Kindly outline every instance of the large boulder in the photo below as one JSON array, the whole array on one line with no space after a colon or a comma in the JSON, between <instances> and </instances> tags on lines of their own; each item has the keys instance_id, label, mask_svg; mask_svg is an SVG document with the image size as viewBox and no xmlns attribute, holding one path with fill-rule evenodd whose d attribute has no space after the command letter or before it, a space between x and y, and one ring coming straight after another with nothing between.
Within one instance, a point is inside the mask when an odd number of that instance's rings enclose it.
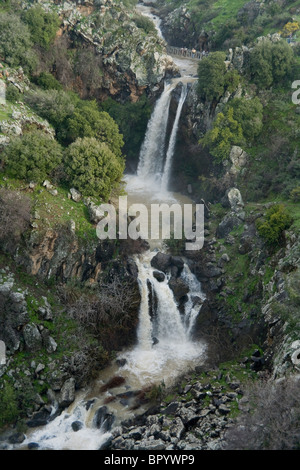
<instances>
[{"instance_id":1,"label":"large boulder","mask_svg":"<svg viewBox=\"0 0 300 470\"><path fill-rule=\"evenodd\" d=\"M23 335L26 347L26 349L32 352L42 349L43 344L43 340L39 330L36 324L32 323L25 325L23 329Z\"/></svg>"},{"instance_id":2,"label":"large boulder","mask_svg":"<svg viewBox=\"0 0 300 470\"><path fill-rule=\"evenodd\" d=\"M226 192L224 196L221 201L223 207L228 208L230 208L232 211L237 212L241 211L244 206L243 200L240 192L239 189L235 188L231 188L226 191Z\"/></svg>"},{"instance_id":3,"label":"large boulder","mask_svg":"<svg viewBox=\"0 0 300 470\"><path fill-rule=\"evenodd\" d=\"M152 258L151 262L151 266L158 270L166 273L168 269L171 265L171 261L172 259L171 255L170 255L163 253L159 252Z\"/></svg>"},{"instance_id":4,"label":"large boulder","mask_svg":"<svg viewBox=\"0 0 300 470\"><path fill-rule=\"evenodd\" d=\"M182 278L171 278L169 282L169 286L173 292L174 296L176 300L179 300L186 296L189 292L189 287Z\"/></svg>"},{"instance_id":5,"label":"large boulder","mask_svg":"<svg viewBox=\"0 0 300 470\"><path fill-rule=\"evenodd\" d=\"M70 405L74 401L75 397L75 379L72 377L67 380L64 383L61 389L59 399L59 405L62 409Z\"/></svg>"}]
</instances>

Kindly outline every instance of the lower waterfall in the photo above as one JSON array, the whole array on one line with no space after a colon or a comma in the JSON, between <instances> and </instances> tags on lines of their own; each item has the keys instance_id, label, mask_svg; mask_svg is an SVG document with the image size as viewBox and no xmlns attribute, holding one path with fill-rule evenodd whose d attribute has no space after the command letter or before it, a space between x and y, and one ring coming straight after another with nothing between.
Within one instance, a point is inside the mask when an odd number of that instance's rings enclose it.
<instances>
[{"instance_id":1,"label":"lower waterfall","mask_svg":"<svg viewBox=\"0 0 300 470\"><path fill-rule=\"evenodd\" d=\"M139 272L139 281L141 296L141 302L139 315L138 342L133 350L121 356L127 360L124 369L137 376L141 386L149 383L170 382L202 356L205 348L202 343L192 341L192 332L195 320L201 308L202 303L205 297L201 290L200 284L185 263L180 277L189 283L190 289L184 312L180 312L179 308L169 284L170 275L166 275L164 280L160 282L153 276L155 270L151 265L151 260L156 253L150 251L135 259ZM198 302L194 302L197 293Z\"/></svg>"},{"instance_id":2,"label":"lower waterfall","mask_svg":"<svg viewBox=\"0 0 300 470\"><path fill-rule=\"evenodd\" d=\"M148 386L164 384L169 386L183 373L202 363L205 358L205 345L201 342L193 340L192 334L195 321L205 298L199 282L191 272L187 264L184 264L180 277L189 287L184 309L180 310L169 284L170 273L166 274L164 280L160 282L152 275L156 270L151 265L151 260L158 252L150 251L134 257L138 270L138 278L141 296L136 346L132 350L120 352L116 362L102 372L91 389L84 390L77 394L76 401L58 416L54 415L57 409L53 408L53 420L43 427L30 432L20 448L26 448L34 443L41 450L99 450L111 437L110 426L105 426L108 421L112 427L117 426L125 419L133 418L136 414L141 414L147 410L147 405L141 405L135 412L132 400L139 391ZM101 393L101 387L113 376L124 377L124 384ZM104 416L99 422L99 412Z\"/></svg>"}]
</instances>

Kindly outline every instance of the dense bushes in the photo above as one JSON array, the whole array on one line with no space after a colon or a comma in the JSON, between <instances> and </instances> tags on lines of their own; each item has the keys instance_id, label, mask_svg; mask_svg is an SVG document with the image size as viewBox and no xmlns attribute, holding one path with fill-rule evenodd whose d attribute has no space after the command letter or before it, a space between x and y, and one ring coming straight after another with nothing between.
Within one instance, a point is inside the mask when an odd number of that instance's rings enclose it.
<instances>
[{"instance_id":1,"label":"dense bushes","mask_svg":"<svg viewBox=\"0 0 300 470\"><path fill-rule=\"evenodd\" d=\"M0 56L9 66L14 67L22 66L26 72L32 72L35 68L37 64L37 57L32 48L33 45L28 27L23 23L21 21L19 17L13 14L1 13L0 18Z\"/></svg>"},{"instance_id":2,"label":"dense bushes","mask_svg":"<svg viewBox=\"0 0 300 470\"><path fill-rule=\"evenodd\" d=\"M211 154L217 162L221 162L229 157L230 152L232 145L239 145L248 144L261 133L262 127L263 107L258 97L251 100L243 98L235 98L225 107L223 112L218 113L211 130L207 132L205 136L201 141L204 146L208 146Z\"/></svg>"},{"instance_id":3,"label":"dense bushes","mask_svg":"<svg viewBox=\"0 0 300 470\"><path fill-rule=\"evenodd\" d=\"M3 388L0 391L0 428L6 424L13 423L17 418L19 413L17 400L15 390L13 386L5 381Z\"/></svg>"},{"instance_id":4,"label":"dense bushes","mask_svg":"<svg viewBox=\"0 0 300 470\"><path fill-rule=\"evenodd\" d=\"M258 219L257 224L257 228L259 233L266 241L270 245L278 245L282 237L283 231L291 226L292 222L292 219L282 204L277 204L269 208L264 219L265 220Z\"/></svg>"},{"instance_id":5,"label":"dense bushes","mask_svg":"<svg viewBox=\"0 0 300 470\"><path fill-rule=\"evenodd\" d=\"M260 87L263 88L267 88L277 83L284 78L287 77L291 69L293 61L293 52L290 46L284 41L273 43L271 41L265 40L257 44L251 51L249 65L249 74L250 80Z\"/></svg>"},{"instance_id":6,"label":"dense bushes","mask_svg":"<svg viewBox=\"0 0 300 470\"><path fill-rule=\"evenodd\" d=\"M124 139L124 153L126 154L127 160L136 160L138 157L140 148L145 135L147 126L151 113L151 106L149 101L144 94L136 103L130 102L123 104L117 102L110 98L101 103L101 109L108 112L116 122ZM134 165L135 170L136 165Z\"/></svg>"},{"instance_id":7,"label":"dense bushes","mask_svg":"<svg viewBox=\"0 0 300 470\"><path fill-rule=\"evenodd\" d=\"M224 78L226 71L225 59L226 57L224 53L219 52L215 52L204 58L199 62L198 69L198 75L199 79L198 84L198 94L202 99L211 101L215 99L217 100L223 95L224 91L225 83Z\"/></svg>"},{"instance_id":8,"label":"dense bushes","mask_svg":"<svg viewBox=\"0 0 300 470\"><path fill-rule=\"evenodd\" d=\"M199 79L198 84L198 94L201 99L209 101L218 100L223 96L226 90L232 93L236 90L240 81L240 77L236 70L227 70L225 62L226 56L224 52L215 52L199 61L198 70L198 75Z\"/></svg>"},{"instance_id":9,"label":"dense bushes","mask_svg":"<svg viewBox=\"0 0 300 470\"><path fill-rule=\"evenodd\" d=\"M57 31L60 24L59 16L54 12L46 12L39 4L30 8L22 14L22 18L27 25L28 25L31 36L33 43L46 49L50 48L50 45L54 40Z\"/></svg>"},{"instance_id":10,"label":"dense bushes","mask_svg":"<svg viewBox=\"0 0 300 470\"><path fill-rule=\"evenodd\" d=\"M67 148L65 159L65 167L68 178L71 185L76 187L83 195L90 196L97 196L101 195L104 199L108 198L115 184L121 179L124 169L124 163L122 159L117 157L109 148L107 144L99 141L92 137L90 138L86 137L82 139L79 138Z\"/></svg>"},{"instance_id":11,"label":"dense bushes","mask_svg":"<svg viewBox=\"0 0 300 470\"><path fill-rule=\"evenodd\" d=\"M13 177L30 181L40 182L51 176L52 172L59 166L62 160L62 149L59 143L48 135L41 131L35 131L24 134L22 137L15 138L6 148L4 154L4 159L8 171Z\"/></svg>"},{"instance_id":12,"label":"dense bushes","mask_svg":"<svg viewBox=\"0 0 300 470\"><path fill-rule=\"evenodd\" d=\"M64 143L68 144L75 141L78 137L94 137L107 144L112 152L118 157L120 157L122 153L122 148L124 144L123 140L117 125L107 112L99 111L97 103L94 101L85 101L79 100L75 106L74 110L70 116L66 120L61 131L62 135L64 132Z\"/></svg>"}]
</instances>

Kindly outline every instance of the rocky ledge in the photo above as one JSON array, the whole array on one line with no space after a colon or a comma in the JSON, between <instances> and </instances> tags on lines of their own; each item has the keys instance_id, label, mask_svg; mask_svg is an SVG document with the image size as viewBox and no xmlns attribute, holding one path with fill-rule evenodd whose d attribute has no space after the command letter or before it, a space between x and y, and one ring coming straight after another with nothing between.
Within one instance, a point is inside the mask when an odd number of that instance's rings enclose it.
<instances>
[{"instance_id":1,"label":"rocky ledge","mask_svg":"<svg viewBox=\"0 0 300 470\"><path fill-rule=\"evenodd\" d=\"M132 420L122 422L120 426L112 429L112 435L105 448L116 450L223 450L225 443L225 435L227 430L236 423L236 416L238 411L247 409L248 405L247 399L244 395L244 385L251 376L262 374L264 359L259 350L253 350L248 357L243 358L241 363L232 368L231 366L221 369L202 372L197 370L192 376L182 377L179 384L172 390L168 394L160 404L151 408L145 413Z\"/></svg>"}]
</instances>

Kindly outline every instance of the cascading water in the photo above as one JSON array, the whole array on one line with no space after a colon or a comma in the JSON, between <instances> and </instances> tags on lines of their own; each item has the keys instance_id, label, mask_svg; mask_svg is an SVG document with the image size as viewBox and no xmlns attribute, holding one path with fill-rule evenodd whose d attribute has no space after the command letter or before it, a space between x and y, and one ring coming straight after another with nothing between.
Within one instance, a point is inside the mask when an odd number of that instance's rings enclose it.
<instances>
[{"instance_id":1,"label":"cascading water","mask_svg":"<svg viewBox=\"0 0 300 470\"><path fill-rule=\"evenodd\" d=\"M176 115L171 134L167 153L166 158L164 169L161 181L161 191L164 192L168 190L172 161L173 156L175 148L177 134L180 116L187 94L187 84L185 83L182 87L182 91L178 105Z\"/></svg>"},{"instance_id":2,"label":"cascading water","mask_svg":"<svg viewBox=\"0 0 300 470\"><path fill-rule=\"evenodd\" d=\"M174 151L176 142L178 127L182 109L187 95L187 83L183 83L181 94L166 153L165 152L167 142L167 132L170 106L173 90L178 86L179 80L172 80L170 83L166 84L163 92L157 102L147 127L146 135L141 148L137 170L137 177L134 182L139 184L143 181L143 187L149 187L152 193L155 191L165 193L168 189Z\"/></svg>"},{"instance_id":3,"label":"cascading water","mask_svg":"<svg viewBox=\"0 0 300 470\"><path fill-rule=\"evenodd\" d=\"M161 96L158 100L156 104L148 125L144 141L141 148L137 172L137 176L141 179L149 181L149 176L152 180L151 183L156 182L160 179L163 163L166 138L166 134L168 121L171 98L171 93L174 88L174 84L171 83L166 86Z\"/></svg>"},{"instance_id":4,"label":"cascading water","mask_svg":"<svg viewBox=\"0 0 300 470\"><path fill-rule=\"evenodd\" d=\"M199 284L195 277L190 271L187 265L184 265L181 278L191 282L188 304L183 315L180 311L168 281L170 276L166 275L164 281L160 282L153 276L155 270L151 265L151 260L156 253L151 251L137 257L135 261L139 271L139 280L141 296L138 336L138 344L133 350L121 356L127 360L124 369L137 376L141 384L156 383L163 380L167 382L171 381L190 365L199 360L203 354L203 344L192 340L192 331L195 320L201 308L201 302L196 305L192 299L196 292L199 300L203 301L204 297ZM155 297L155 302L150 303L149 294Z\"/></svg>"}]
</instances>

